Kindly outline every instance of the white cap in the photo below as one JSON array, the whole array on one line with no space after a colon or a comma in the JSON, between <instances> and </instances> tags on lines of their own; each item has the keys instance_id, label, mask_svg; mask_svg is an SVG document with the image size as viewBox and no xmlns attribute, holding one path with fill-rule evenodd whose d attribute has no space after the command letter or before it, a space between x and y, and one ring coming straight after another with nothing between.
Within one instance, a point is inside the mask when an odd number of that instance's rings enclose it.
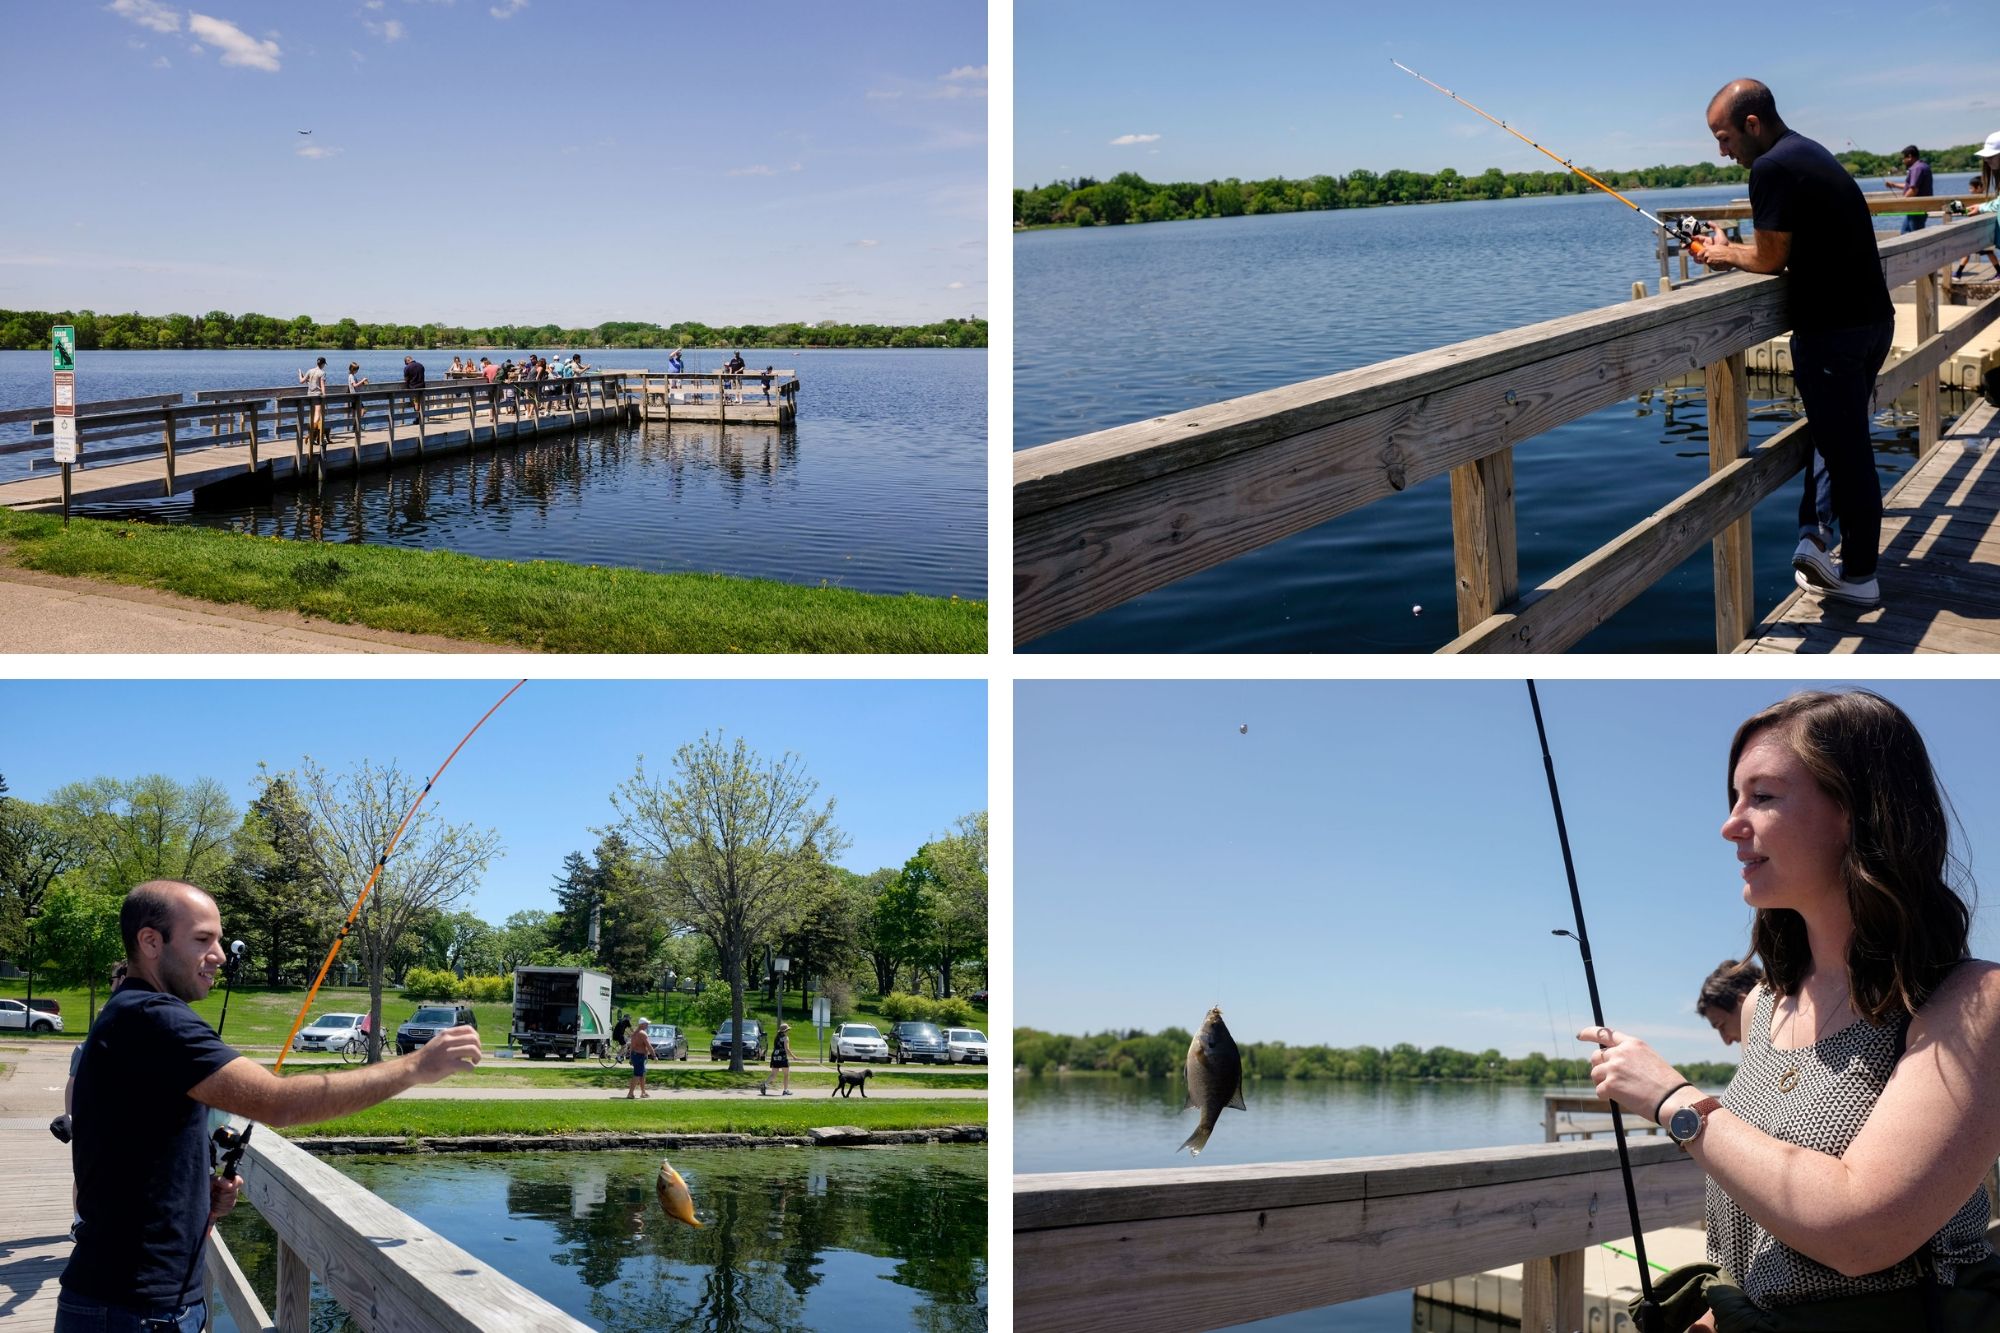
<instances>
[{"instance_id":1,"label":"white cap","mask_svg":"<svg viewBox=\"0 0 2000 1333\"><path fill-rule=\"evenodd\" d=\"M1984 158L2000 156L2000 131L1996 131L1987 137L1981 149L1977 150L1977 156Z\"/></svg>"}]
</instances>

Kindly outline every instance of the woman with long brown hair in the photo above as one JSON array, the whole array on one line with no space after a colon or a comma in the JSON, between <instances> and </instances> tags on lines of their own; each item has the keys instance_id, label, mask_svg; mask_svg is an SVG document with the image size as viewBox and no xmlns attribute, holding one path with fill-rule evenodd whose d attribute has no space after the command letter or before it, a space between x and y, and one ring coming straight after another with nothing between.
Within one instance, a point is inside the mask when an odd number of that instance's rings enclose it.
<instances>
[{"instance_id":1,"label":"woman with long brown hair","mask_svg":"<svg viewBox=\"0 0 2000 1333\"><path fill-rule=\"evenodd\" d=\"M1751 945L1767 976L1745 1004L1742 1063L1725 1091L1697 1088L1636 1036L1591 1029L1581 1039L1610 1038L1591 1059L1598 1093L1663 1125L1709 1176L1705 1207L1710 1258L1720 1271L1700 1283L1707 1311L1692 1327L1719 1331L2000 1329L2000 1265L1985 1237L1990 1211L1982 1179L2000 1154L2000 967L1968 957L1971 909L1956 887L1963 869L1951 852L1951 819L1921 736L1903 711L1874 693L1798 693L1749 719L1737 731L1729 756L1729 813L1720 830L1737 851L1744 899L1755 911Z\"/></svg>"}]
</instances>

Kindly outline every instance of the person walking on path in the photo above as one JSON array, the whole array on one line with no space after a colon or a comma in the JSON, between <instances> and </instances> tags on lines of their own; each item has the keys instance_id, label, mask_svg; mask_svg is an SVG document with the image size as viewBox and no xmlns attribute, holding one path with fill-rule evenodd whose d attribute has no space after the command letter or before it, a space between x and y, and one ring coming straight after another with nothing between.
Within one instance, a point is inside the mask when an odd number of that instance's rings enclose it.
<instances>
[{"instance_id":1,"label":"person walking on path","mask_svg":"<svg viewBox=\"0 0 2000 1333\"><path fill-rule=\"evenodd\" d=\"M189 1005L207 996L226 957L219 911L211 895L184 881L147 881L126 894L118 917L129 969L125 983L108 1000L86 1036L76 1075L71 1149L77 1185L78 1237L62 1276L55 1325L57 1333L114 1330L200 1330L207 1319L202 1258L210 1225L236 1205L241 1180L214 1176L207 1108L276 1126L292 1126L353 1114L408 1090L475 1067L480 1057L479 1034L470 1026L451 1027L428 1042L417 1056L334 1074L303 1074L283 1078L226 1046Z\"/></svg>"},{"instance_id":2,"label":"person walking on path","mask_svg":"<svg viewBox=\"0 0 2000 1333\"><path fill-rule=\"evenodd\" d=\"M1881 600L1877 578L1882 502L1870 431L1875 380L1889 352L1894 314L1881 266L1871 215L1857 183L1824 147L1785 126L1768 86L1745 78L1724 86L1708 104L1707 122L1722 154L1749 168L1754 230L1751 242L1729 243L1713 226L1703 261L1711 268L1786 275L1795 384L1811 425L1812 446L1823 467L1807 467L1793 564L1797 585L1808 594L1868 607ZM1837 520L1842 558L1834 564L1829 520Z\"/></svg>"},{"instance_id":3,"label":"person walking on path","mask_svg":"<svg viewBox=\"0 0 2000 1333\"><path fill-rule=\"evenodd\" d=\"M774 1038L770 1060L770 1074L760 1090L760 1095L769 1095L771 1081L782 1073L782 1095L792 1095L789 1086L789 1040L790 1024L781 1022Z\"/></svg>"},{"instance_id":4,"label":"person walking on path","mask_svg":"<svg viewBox=\"0 0 2000 1333\"><path fill-rule=\"evenodd\" d=\"M1980 163L1979 179L1971 183L1968 193L1980 193L1986 195L1986 202L1972 207L1969 211L1973 213L1993 213L2000 210L2000 130L1988 135L1977 153ZM1982 251L1991 264L1994 278L2000 280L2000 252L1992 247ZM1955 279L1964 277L1967 260L1961 260L1952 273Z\"/></svg>"},{"instance_id":5,"label":"person walking on path","mask_svg":"<svg viewBox=\"0 0 2000 1333\"><path fill-rule=\"evenodd\" d=\"M646 1062L654 1051L649 1035L649 1021L641 1017L632 1031L628 1050L633 1072L628 1088L627 1099L633 1099L635 1094L641 1098L650 1098L646 1085Z\"/></svg>"},{"instance_id":6,"label":"person walking on path","mask_svg":"<svg viewBox=\"0 0 2000 1333\"><path fill-rule=\"evenodd\" d=\"M299 382L304 385L311 409L309 446L323 449L326 442L325 416L326 377L325 373L326 357L320 356L314 366L299 372Z\"/></svg>"},{"instance_id":7,"label":"person walking on path","mask_svg":"<svg viewBox=\"0 0 2000 1333\"><path fill-rule=\"evenodd\" d=\"M1930 197L1934 194L1932 169L1921 157L1916 145L1908 145L1901 152L1904 169L1903 180L1884 179L1884 186L1899 191L1905 198ZM1900 233L1904 234L1924 228L1928 219L1925 213L1904 214Z\"/></svg>"}]
</instances>

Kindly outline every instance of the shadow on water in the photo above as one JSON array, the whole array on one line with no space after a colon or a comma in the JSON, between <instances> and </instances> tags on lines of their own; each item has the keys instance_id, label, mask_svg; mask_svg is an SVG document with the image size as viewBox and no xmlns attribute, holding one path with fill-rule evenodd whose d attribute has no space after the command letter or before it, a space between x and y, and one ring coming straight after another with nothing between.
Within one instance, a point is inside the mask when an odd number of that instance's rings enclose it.
<instances>
[{"instance_id":1,"label":"shadow on water","mask_svg":"<svg viewBox=\"0 0 2000 1333\"><path fill-rule=\"evenodd\" d=\"M653 1194L658 1154L626 1152L334 1159L338 1170L585 1323L612 1330L918 1329L968 1333L986 1328L986 1174L983 1148L940 1148L688 1150L671 1158L690 1186L705 1227L697 1231L665 1219ZM224 1223L224 1234L255 1289L268 1300L276 1282L274 1234L245 1206ZM342 1333L354 1327L316 1284L312 1324L316 1333Z\"/></svg>"}]
</instances>

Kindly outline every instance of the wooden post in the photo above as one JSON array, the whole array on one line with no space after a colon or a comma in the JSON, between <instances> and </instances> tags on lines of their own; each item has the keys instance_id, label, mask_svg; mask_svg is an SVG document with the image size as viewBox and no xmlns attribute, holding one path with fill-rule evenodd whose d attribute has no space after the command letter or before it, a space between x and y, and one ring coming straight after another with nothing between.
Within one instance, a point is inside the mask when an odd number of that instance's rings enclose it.
<instances>
[{"instance_id":1,"label":"wooden post","mask_svg":"<svg viewBox=\"0 0 2000 1333\"><path fill-rule=\"evenodd\" d=\"M393 464L395 456L396 430L396 420L394 408L394 389L389 391L388 403L387 424L388 435L387 456L388 463ZM355 453L357 474L360 466L360 441L357 436Z\"/></svg>"},{"instance_id":2,"label":"wooden post","mask_svg":"<svg viewBox=\"0 0 2000 1333\"><path fill-rule=\"evenodd\" d=\"M1746 514L1713 538L1712 551L1717 652L1730 653L1748 637L1754 621L1754 611L1751 515ZM1746 354L1740 351L1704 368L1708 418L1710 472L1711 476L1750 454Z\"/></svg>"},{"instance_id":3,"label":"wooden post","mask_svg":"<svg viewBox=\"0 0 2000 1333\"><path fill-rule=\"evenodd\" d=\"M259 468L259 447L256 435L253 428L248 441L249 463L248 471L253 473Z\"/></svg>"},{"instance_id":4,"label":"wooden post","mask_svg":"<svg viewBox=\"0 0 2000 1333\"><path fill-rule=\"evenodd\" d=\"M1517 597L1518 580L1512 451L1510 447L1451 470L1453 539L1459 629L1461 634L1479 624Z\"/></svg>"},{"instance_id":5,"label":"wooden post","mask_svg":"<svg viewBox=\"0 0 2000 1333\"><path fill-rule=\"evenodd\" d=\"M170 497L174 494L176 466L174 417L171 409L165 409L163 413L166 475L165 496Z\"/></svg>"},{"instance_id":6,"label":"wooden post","mask_svg":"<svg viewBox=\"0 0 2000 1333\"><path fill-rule=\"evenodd\" d=\"M309 1333L311 1309L310 1295L311 1273L306 1261L280 1237L277 1241L277 1277L276 1326L280 1333Z\"/></svg>"},{"instance_id":7,"label":"wooden post","mask_svg":"<svg viewBox=\"0 0 2000 1333\"><path fill-rule=\"evenodd\" d=\"M1583 1327L1584 1303L1584 1252L1575 1251L1544 1258L1531 1258L1524 1262L1521 1289L1521 1333L1568 1333Z\"/></svg>"},{"instance_id":8,"label":"wooden post","mask_svg":"<svg viewBox=\"0 0 2000 1333\"><path fill-rule=\"evenodd\" d=\"M424 457L427 438L427 420L430 392L428 388L416 390L416 420L418 435L417 457L420 462Z\"/></svg>"},{"instance_id":9,"label":"wooden post","mask_svg":"<svg viewBox=\"0 0 2000 1333\"><path fill-rule=\"evenodd\" d=\"M1919 383L1918 430L1920 459L1927 459L1939 444L1941 435L1940 372L1935 370L1925 375ZM1919 276L1916 282L1916 337L1919 347L1939 330L1939 278L1937 273L1929 272Z\"/></svg>"}]
</instances>

